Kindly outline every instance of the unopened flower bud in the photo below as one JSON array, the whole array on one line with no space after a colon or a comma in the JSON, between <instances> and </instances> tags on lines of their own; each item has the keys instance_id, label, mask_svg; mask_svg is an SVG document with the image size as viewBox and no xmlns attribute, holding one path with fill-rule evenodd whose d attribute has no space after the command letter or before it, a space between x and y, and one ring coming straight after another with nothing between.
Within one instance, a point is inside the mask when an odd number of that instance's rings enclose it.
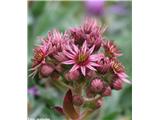
<instances>
[{"instance_id":1,"label":"unopened flower bud","mask_svg":"<svg viewBox=\"0 0 160 120\"><path fill-rule=\"evenodd\" d=\"M64 61L68 60L67 59L63 52L58 52L57 55L53 54L54 58L60 62Z\"/></svg>"},{"instance_id":2,"label":"unopened flower bud","mask_svg":"<svg viewBox=\"0 0 160 120\"><path fill-rule=\"evenodd\" d=\"M98 61L98 64L101 66L97 67L98 72L102 74L108 73L106 72L109 70L110 66L110 62L109 58L105 57L102 58L102 59Z\"/></svg>"},{"instance_id":3,"label":"unopened flower bud","mask_svg":"<svg viewBox=\"0 0 160 120\"><path fill-rule=\"evenodd\" d=\"M63 72L64 69L63 68L61 64L59 64L55 66L56 71L60 73Z\"/></svg>"},{"instance_id":4,"label":"unopened flower bud","mask_svg":"<svg viewBox=\"0 0 160 120\"><path fill-rule=\"evenodd\" d=\"M77 106L79 106L83 104L84 102L84 101L83 97L78 95L74 95L73 98L73 104Z\"/></svg>"},{"instance_id":5,"label":"unopened flower bud","mask_svg":"<svg viewBox=\"0 0 160 120\"><path fill-rule=\"evenodd\" d=\"M89 99L90 98L94 97L94 95L90 88L87 88L86 91L86 95Z\"/></svg>"},{"instance_id":6,"label":"unopened flower bud","mask_svg":"<svg viewBox=\"0 0 160 120\"><path fill-rule=\"evenodd\" d=\"M103 100L102 99L98 99L95 104L96 108L97 109L101 107L103 103Z\"/></svg>"},{"instance_id":7,"label":"unopened flower bud","mask_svg":"<svg viewBox=\"0 0 160 120\"><path fill-rule=\"evenodd\" d=\"M103 81L100 79L94 79L93 81L92 79L91 86L91 90L96 93L98 93L102 91L104 86Z\"/></svg>"},{"instance_id":8,"label":"unopened flower bud","mask_svg":"<svg viewBox=\"0 0 160 120\"><path fill-rule=\"evenodd\" d=\"M117 90L123 89L122 88L122 80L118 79L114 81L112 85L113 88Z\"/></svg>"},{"instance_id":9,"label":"unopened flower bud","mask_svg":"<svg viewBox=\"0 0 160 120\"><path fill-rule=\"evenodd\" d=\"M90 71L88 72L87 73L86 78L90 80L91 79L93 79L97 77L97 75L95 71Z\"/></svg>"},{"instance_id":10,"label":"unopened flower bud","mask_svg":"<svg viewBox=\"0 0 160 120\"><path fill-rule=\"evenodd\" d=\"M65 74L65 78L69 81L74 81L79 79L80 75L79 71L78 70L74 70L76 71L69 72Z\"/></svg>"},{"instance_id":11,"label":"unopened flower bud","mask_svg":"<svg viewBox=\"0 0 160 120\"><path fill-rule=\"evenodd\" d=\"M102 96L110 96L111 94L111 90L110 86L105 86L102 93Z\"/></svg>"},{"instance_id":12,"label":"unopened flower bud","mask_svg":"<svg viewBox=\"0 0 160 120\"><path fill-rule=\"evenodd\" d=\"M51 74L54 70L54 69L51 65L45 64L41 66L40 70L40 74L44 77L48 77L50 74L51 76Z\"/></svg>"}]
</instances>

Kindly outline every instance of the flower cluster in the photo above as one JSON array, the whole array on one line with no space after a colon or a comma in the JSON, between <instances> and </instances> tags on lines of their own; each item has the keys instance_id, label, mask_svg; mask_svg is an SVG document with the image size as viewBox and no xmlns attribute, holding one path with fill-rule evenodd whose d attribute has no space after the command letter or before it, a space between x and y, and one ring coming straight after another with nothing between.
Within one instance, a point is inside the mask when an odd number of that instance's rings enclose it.
<instances>
[{"instance_id":1,"label":"flower cluster","mask_svg":"<svg viewBox=\"0 0 160 120\"><path fill-rule=\"evenodd\" d=\"M103 36L105 29L99 25L95 19L87 18L82 26L74 28L69 29L63 34L56 30L49 32L47 37L41 38L42 43L34 49L34 53L33 62L31 70L32 71L31 76L33 77L38 73L40 77L60 81L63 85L69 89L65 96L64 101L63 107L54 107L59 111L68 117L73 119L84 118L87 116L78 111L80 107L86 108L90 108L91 110L95 110L101 106L103 102L103 97L111 95L113 89L116 90L120 90L123 86L123 82L131 83L127 78L127 74L126 74L124 66L119 62L118 57L122 55L121 51L118 49L116 44L111 40L106 40Z\"/></svg>"}]
</instances>

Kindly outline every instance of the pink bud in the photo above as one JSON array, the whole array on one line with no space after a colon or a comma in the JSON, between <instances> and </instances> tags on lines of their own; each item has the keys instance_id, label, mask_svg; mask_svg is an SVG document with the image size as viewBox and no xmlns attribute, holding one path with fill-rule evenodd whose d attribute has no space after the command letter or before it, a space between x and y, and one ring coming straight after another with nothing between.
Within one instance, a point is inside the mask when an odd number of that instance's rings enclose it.
<instances>
[{"instance_id":1,"label":"pink bud","mask_svg":"<svg viewBox=\"0 0 160 120\"><path fill-rule=\"evenodd\" d=\"M53 54L54 58L60 62L64 61L68 60L67 59L63 52L59 52L56 54L57 55Z\"/></svg>"},{"instance_id":2,"label":"pink bud","mask_svg":"<svg viewBox=\"0 0 160 120\"><path fill-rule=\"evenodd\" d=\"M76 71L69 72L65 74L65 78L69 81L74 81L79 79L80 75L79 71L78 70L74 70Z\"/></svg>"},{"instance_id":3,"label":"pink bud","mask_svg":"<svg viewBox=\"0 0 160 120\"><path fill-rule=\"evenodd\" d=\"M89 99L90 98L94 97L94 95L90 88L87 88L86 91L86 95Z\"/></svg>"},{"instance_id":4,"label":"pink bud","mask_svg":"<svg viewBox=\"0 0 160 120\"><path fill-rule=\"evenodd\" d=\"M93 81L92 79L91 86L91 90L96 93L97 93L101 92L104 86L103 81L100 79L94 79Z\"/></svg>"},{"instance_id":5,"label":"pink bud","mask_svg":"<svg viewBox=\"0 0 160 120\"><path fill-rule=\"evenodd\" d=\"M59 64L55 66L56 71L60 72L59 73L63 71L64 70L61 64Z\"/></svg>"},{"instance_id":6,"label":"pink bud","mask_svg":"<svg viewBox=\"0 0 160 120\"><path fill-rule=\"evenodd\" d=\"M114 81L112 85L113 88L117 90L123 89L122 88L122 80L118 79Z\"/></svg>"},{"instance_id":7,"label":"pink bud","mask_svg":"<svg viewBox=\"0 0 160 120\"><path fill-rule=\"evenodd\" d=\"M97 109L101 107L103 103L103 100L101 99L99 99L97 100L95 105Z\"/></svg>"},{"instance_id":8,"label":"pink bud","mask_svg":"<svg viewBox=\"0 0 160 120\"><path fill-rule=\"evenodd\" d=\"M51 76L51 74L54 70L54 69L51 65L45 64L41 66L40 70L40 74L44 77L48 77L50 74Z\"/></svg>"},{"instance_id":9,"label":"pink bud","mask_svg":"<svg viewBox=\"0 0 160 120\"><path fill-rule=\"evenodd\" d=\"M73 104L77 106L79 106L83 104L84 102L84 101L83 97L78 95L74 95L73 98Z\"/></svg>"},{"instance_id":10,"label":"pink bud","mask_svg":"<svg viewBox=\"0 0 160 120\"><path fill-rule=\"evenodd\" d=\"M102 59L98 61L98 64L101 66L97 67L98 72L102 74L103 74L107 73L110 67L110 62L109 58L104 57L103 59L102 57Z\"/></svg>"},{"instance_id":11,"label":"pink bud","mask_svg":"<svg viewBox=\"0 0 160 120\"><path fill-rule=\"evenodd\" d=\"M110 96L111 94L111 90L110 86L105 86L102 93L103 96Z\"/></svg>"},{"instance_id":12,"label":"pink bud","mask_svg":"<svg viewBox=\"0 0 160 120\"><path fill-rule=\"evenodd\" d=\"M97 77L97 75L95 71L91 71L91 70L87 72L86 78L90 80L91 79L93 79Z\"/></svg>"}]
</instances>

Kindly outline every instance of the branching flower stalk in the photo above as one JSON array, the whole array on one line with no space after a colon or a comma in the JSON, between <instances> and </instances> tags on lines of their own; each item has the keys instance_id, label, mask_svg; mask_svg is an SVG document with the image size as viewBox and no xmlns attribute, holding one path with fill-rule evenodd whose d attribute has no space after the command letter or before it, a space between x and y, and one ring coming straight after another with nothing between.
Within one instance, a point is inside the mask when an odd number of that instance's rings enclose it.
<instances>
[{"instance_id":1,"label":"branching flower stalk","mask_svg":"<svg viewBox=\"0 0 160 120\"><path fill-rule=\"evenodd\" d=\"M104 31L105 31L103 27L99 26L96 20L91 18L86 18L86 19L82 26L74 28L69 29L63 34L57 30L49 31L47 37L41 37L41 44L34 49L33 63L31 69L31 76L33 77L37 74L39 74L40 78L52 79L54 83L54 81L58 81L59 85L66 87L67 91L65 94L62 107L58 106L53 107L60 113L68 120L84 120L88 119L94 111L100 108L103 104L103 98L107 96L111 96L112 90L118 90L122 89L124 82L129 83L131 82L126 78L128 77L125 71L125 67L119 62L118 57L122 55L122 54L115 43L111 40L106 40L103 35Z\"/></svg>"}]
</instances>

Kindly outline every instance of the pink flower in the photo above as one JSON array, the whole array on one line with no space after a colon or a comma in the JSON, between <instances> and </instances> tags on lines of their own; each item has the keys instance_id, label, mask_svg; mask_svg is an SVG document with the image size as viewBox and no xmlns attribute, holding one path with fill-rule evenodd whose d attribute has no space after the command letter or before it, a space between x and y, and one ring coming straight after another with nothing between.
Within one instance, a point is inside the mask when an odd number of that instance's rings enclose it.
<instances>
[{"instance_id":1,"label":"pink flower","mask_svg":"<svg viewBox=\"0 0 160 120\"><path fill-rule=\"evenodd\" d=\"M38 65L45 61L45 57L47 56L48 52L48 46L46 45L44 46L39 46L34 49L34 53L33 62L32 66L33 68Z\"/></svg>"},{"instance_id":2,"label":"pink flower","mask_svg":"<svg viewBox=\"0 0 160 120\"><path fill-rule=\"evenodd\" d=\"M89 48L91 48L94 44L95 46L94 51L97 51L101 46L101 42L102 44L103 39L102 35L105 30L105 28L102 29L100 26L98 26L96 19L86 18L84 23L81 27L77 28L73 28L68 31L69 34L70 32L70 37L74 42L75 44L82 45L85 40L86 40L87 43Z\"/></svg>"},{"instance_id":3,"label":"pink flower","mask_svg":"<svg viewBox=\"0 0 160 120\"><path fill-rule=\"evenodd\" d=\"M76 45L77 44L82 45L85 40L85 35L81 28L73 28L69 30L70 36L70 37L73 41Z\"/></svg>"},{"instance_id":4,"label":"pink flower","mask_svg":"<svg viewBox=\"0 0 160 120\"><path fill-rule=\"evenodd\" d=\"M48 54L48 44L47 44L43 46L42 45L35 48L34 51L34 56L32 60L33 61L32 66L32 68L28 70L31 71L32 71L29 75L29 77L33 77L32 78L36 75L39 70L39 69L41 66L41 65L46 63L45 60L45 59Z\"/></svg>"},{"instance_id":5,"label":"pink flower","mask_svg":"<svg viewBox=\"0 0 160 120\"><path fill-rule=\"evenodd\" d=\"M82 30L85 35L85 38L89 46L89 47L95 45L95 50L97 51L101 46L101 44L103 40L102 35L105 30L105 28L101 28L101 26L98 26L96 19L86 18L86 19L83 26L82 25Z\"/></svg>"},{"instance_id":6,"label":"pink flower","mask_svg":"<svg viewBox=\"0 0 160 120\"><path fill-rule=\"evenodd\" d=\"M53 31L48 32L48 34L47 38L41 38L42 42L42 46L44 46L48 45L48 56L57 60L60 61L60 62L65 60L64 54L62 52L65 47L66 42L67 44L67 39L66 41L64 35L57 30L53 30Z\"/></svg>"},{"instance_id":7,"label":"pink flower","mask_svg":"<svg viewBox=\"0 0 160 120\"><path fill-rule=\"evenodd\" d=\"M122 55L122 54L115 44L114 43L113 41L107 41L103 43L103 47L105 51L105 53L108 57L112 58L113 57L118 57Z\"/></svg>"},{"instance_id":8,"label":"pink flower","mask_svg":"<svg viewBox=\"0 0 160 120\"><path fill-rule=\"evenodd\" d=\"M111 62L111 67L113 71L116 76L116 78L122 80L122 81L130 84L131 82L130 81L126 79L128 77L126 73L125 74L125 69L123 65L119 62L117 61L119 60L114 60L114 58Z\"/></svg>"},{"instance_id":9,"label":"pink flower","mask_svg":"<svg viewBox=\"0 0 160 120\"><path fill-rule=\"evenodd\" d=\"M69 49L65 50L64 49L64 53L68 58L69 60L62 62L64 64L73 64L73 66L70 71L70 72L74 71L78 69L80 69L83 75L86 76L86 69L89 69L95 71L97 70L94 67L100 66L95 62L102 57L101 54L96 54L92 55L93 49L94 51L95 46L92 46L89 50L87 47L87 42L85 41L82 46L80 50L75 44L68 45L67 48Z\"/></svg>"}]
</instances>

